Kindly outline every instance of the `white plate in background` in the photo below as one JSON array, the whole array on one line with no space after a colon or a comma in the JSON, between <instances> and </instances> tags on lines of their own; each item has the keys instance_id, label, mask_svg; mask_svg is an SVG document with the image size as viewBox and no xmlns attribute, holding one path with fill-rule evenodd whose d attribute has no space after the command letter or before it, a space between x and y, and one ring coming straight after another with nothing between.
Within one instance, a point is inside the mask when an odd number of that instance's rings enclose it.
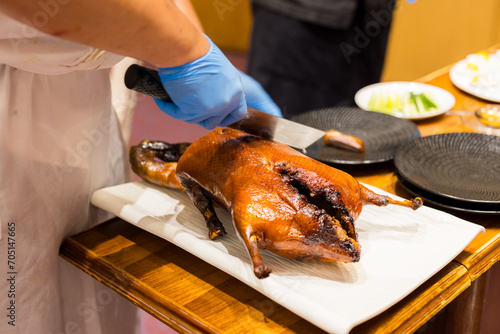
<instances>
[{"instance_id":1,"label":"white plate in background","mask_svg":"<svg viewBox=\"0 0 500 334\"><path fill-rule=\"evenodd\" d=\"M391 82L385 82L373 84L360 89L355 95L355 102L361 109L372 111L368 106L370 99L374 93L381 93L393 95L398 94L402 96L411 92L418 94L424 93L430 95L429 96L438 108L432 111L408 114L403 112L387 113L390 115L400 118L412 120L418 120L438 116L450 110L455 105L455 98L451 93L441 88L431 85L416 82L398 81Z\"/></svg>"},{"instance_id":2,"label":"white plate in background","mask_svg":"<svg viewBox=\"0 0 500 334\"><path fill-rule=\"evenodd\" d=\"M455 64L450 70L449 75L451 80L454 85L465 92L480 98L490 101L500 103L500 54L498 52L493 54L489 54L487 59L481 55L486 53L477 53L468 55L465 59Z\"/></svg>"}]
</instances>

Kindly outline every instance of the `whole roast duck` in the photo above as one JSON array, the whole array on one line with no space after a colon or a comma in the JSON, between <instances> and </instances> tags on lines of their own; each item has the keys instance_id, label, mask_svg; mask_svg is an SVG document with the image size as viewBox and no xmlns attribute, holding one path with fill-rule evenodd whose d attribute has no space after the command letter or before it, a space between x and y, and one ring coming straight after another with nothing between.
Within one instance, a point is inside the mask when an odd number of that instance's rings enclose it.
<instances>
[{"instance_id":1,"label":"whole roast duck","mask_svg":"<svg viewBox=\"0 0 500 334\"><path fill-rule=\"evenodd\" d=\"M360 258L360 250L354 224L365 204L374 204L378 206L393 204L409 207L415 210L423 204L420 198L400 201L372 192L348 174L314 160L287 146L233 129L219 128L191 144L170 144L158 141L143 141L137 146L132 147L130 157L133 170L145 180L160 186L184 189L206 220L209 237L213 239L226 233L214 210L216 204L232 213L233 222L249 253L257 278L265 278L272 272L263 262L258 249L266 249L287 258L329 262L357 262Z\"/></svg>"}]
</instances>

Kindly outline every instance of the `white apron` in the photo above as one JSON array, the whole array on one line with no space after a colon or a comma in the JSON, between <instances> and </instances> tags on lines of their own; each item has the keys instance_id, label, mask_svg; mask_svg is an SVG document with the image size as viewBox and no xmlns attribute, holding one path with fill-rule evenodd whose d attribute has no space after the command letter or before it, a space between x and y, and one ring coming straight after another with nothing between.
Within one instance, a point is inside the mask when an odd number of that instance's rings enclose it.
<instances>
[{"instance_id":1,"label":"white apron","mask_svg":"<svg viewBox=\"0 0 500 334\"><path fill-rule=\"evenodd\" d=\"M136 307L58 256L59 247L64 238L79 232L110 217L90 205L89 198L93 191L102 187L124 182L128 178L127 154L116 116L112 109L110 80L108 68L120 61L122 57L48 36L25 26L0 14L0 222L1 226L0 247L0 333L42 333L46 334L75 333L103 334L116 333L135 333L139 325Z\"/></svg>"}]
</instances>

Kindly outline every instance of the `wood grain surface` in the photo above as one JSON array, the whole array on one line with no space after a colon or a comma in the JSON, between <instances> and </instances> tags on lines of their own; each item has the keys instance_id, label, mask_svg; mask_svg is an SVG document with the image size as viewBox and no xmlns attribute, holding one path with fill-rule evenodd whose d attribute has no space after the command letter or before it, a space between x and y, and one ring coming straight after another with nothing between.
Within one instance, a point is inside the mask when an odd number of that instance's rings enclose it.
<instances>
[{"instance_id":1,"label":"wood grain surface","mask_svg":"<svg viewBox=\"0 0 500 334\"><path fill-rule=\"evenodd\" d=\"M61 247L61 256L87 273L176 330L183 333L254 333L258 332L275 333L323 333L323 331L289 311L243 283L176 246L120 219L114 219L66 240Z\"/></svg>"}]
</instances>

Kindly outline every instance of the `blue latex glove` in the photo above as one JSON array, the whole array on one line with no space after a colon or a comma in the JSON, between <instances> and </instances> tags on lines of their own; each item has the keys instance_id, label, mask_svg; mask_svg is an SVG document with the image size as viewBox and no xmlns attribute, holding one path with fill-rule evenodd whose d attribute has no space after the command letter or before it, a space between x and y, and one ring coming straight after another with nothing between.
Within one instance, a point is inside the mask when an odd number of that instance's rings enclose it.
<instances>
[{"instance_id":1,"label":"blue latex glove","mask_svg":"<svg viewBox=\"0 0 500 334\"><path fill-rule=\"evenodd\" d=\"M173 103L155 99L156 103L161 110L173 118L190 123L194 123L211 130L217 126L226 126L243 118L246 114L246 103L239 72L212 41L207 37L211 44L210 49L206 55L192 62L178 67L158 68L159 75L165 89L172 99Z\"/></svg>"},{"instance_id":2,"label":"blue latex glove","mask_svg":"<svg viewBox=\"0 0 500 334\"><path fill-rule=\"evenodd\" d=\"M281 110L279 108L260 84L254 79L248 75L240 71L241 81L246 100L247 106L276 116L283 117Z\"/></svg>"}]
</instances>

